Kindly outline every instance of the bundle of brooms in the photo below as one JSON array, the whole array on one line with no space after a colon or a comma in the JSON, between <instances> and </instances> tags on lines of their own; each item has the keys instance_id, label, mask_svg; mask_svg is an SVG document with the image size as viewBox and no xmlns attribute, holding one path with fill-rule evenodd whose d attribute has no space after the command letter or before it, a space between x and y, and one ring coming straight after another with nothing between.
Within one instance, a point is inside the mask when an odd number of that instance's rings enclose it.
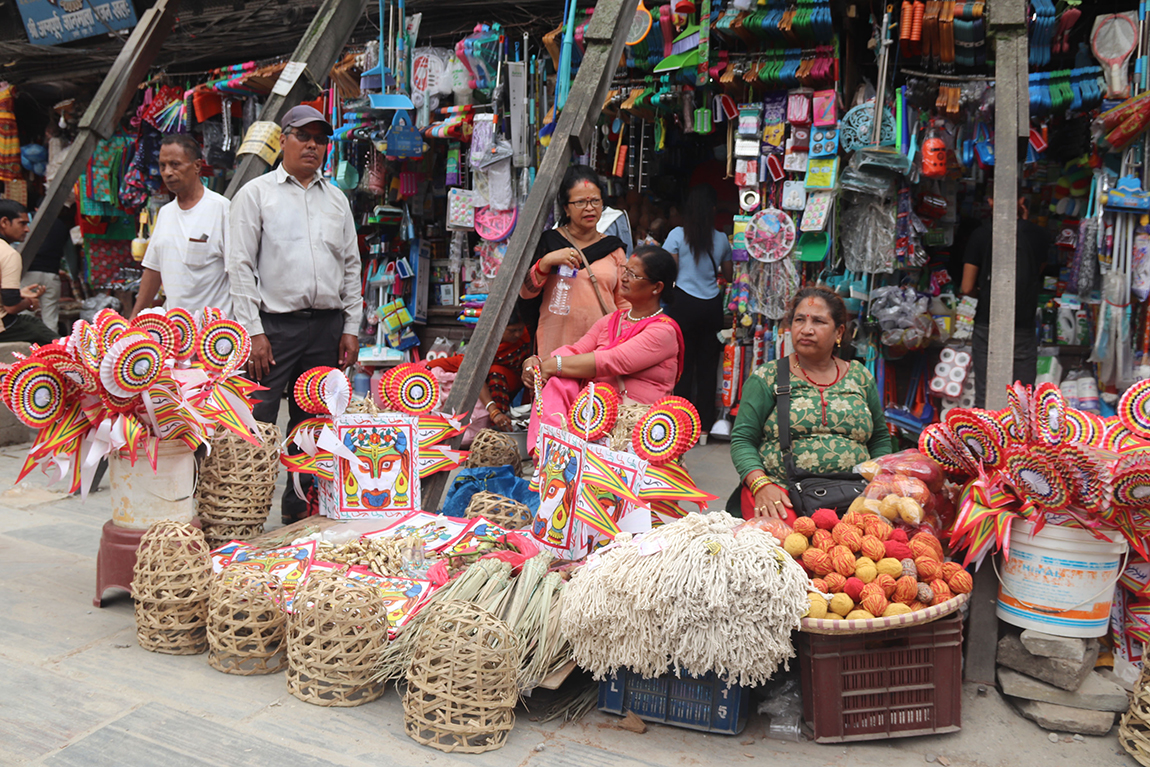
<instances>
[{"instance_id":1,"label":"bundle of brooms","mask_svg":"<svg viewBox=\"0 0 1150 767\"><path fill-rule=\"evenodd\" d=\"M553 560L552 554L542 552L526 562L518 576L512 577L510 564L496 559L482 559L472 565L459 576L432 595L427 603L406 625L381 653L376 668L376 680L398 683L405 679L424 626L435 612L437 605L450 600L468 602L497 616L513 629L520 643L518 685L521 693L527 694L549 675L571 660L571 646L559 632L559 621L566 584L559 573L547 572Z\"/></svg>"}]
</instances>

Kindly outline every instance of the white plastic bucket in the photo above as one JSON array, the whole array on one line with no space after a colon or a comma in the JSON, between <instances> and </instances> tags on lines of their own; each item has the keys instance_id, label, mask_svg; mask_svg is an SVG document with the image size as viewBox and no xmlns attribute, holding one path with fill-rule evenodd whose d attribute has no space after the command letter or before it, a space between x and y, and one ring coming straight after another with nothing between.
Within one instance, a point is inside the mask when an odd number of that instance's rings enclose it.
<instances>
[{"instance_id":1,"label":"white plastic bucket","mask_svg":"<svg viewBox=\"0 0 1150 767\"><path fill-rule=\"evenodd\" d=\"M1118 532L1107 531L1105 541L1080 528L1047 524L1035 536L1033 523L1019 519L1013 522L1010 535L1010 556L998 572L1000 581L996 613L1000 619L1013 625L1063 637L1100 637L1107 633L1114 589L1123 568L1128 545Z\"/></svg>"},{"instance_id":2,"label":"white plastic bucket","mask_svg":"<svg viewBox=\"0 0 1150 767\"><path fill-rule=\"evenodd\" d=\"M161 441L158 448L156 470L154 474L146 454L141 449L134 466L124 453L109 456L112 519L116 526L132 529L143 530L162 520L190 523L196 513L194 496L196 467L194 454L181 442Z\"/></svg>"}]
</instances>

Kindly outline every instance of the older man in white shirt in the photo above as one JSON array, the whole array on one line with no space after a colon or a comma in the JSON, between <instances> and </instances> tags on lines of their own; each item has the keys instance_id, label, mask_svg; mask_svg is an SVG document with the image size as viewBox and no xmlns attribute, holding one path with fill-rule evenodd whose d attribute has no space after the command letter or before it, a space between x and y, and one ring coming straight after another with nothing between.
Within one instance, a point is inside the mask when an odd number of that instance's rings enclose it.
<instances>
[{"instance_id":1,"label":"older man in white shirt","mask_svg":"<svg viewBox=\"0 0 1150 767\"><path fill-rule=\"evenodd\" d=\"M250 332L253 344L247 372L268 390L255 394L259 401L252 412L258 421L276 422L281 397L303 372L318 365L346 367L357 361L358 333L363 314L359 247L352 212L344 193L325 181L320 172L333 128L318 110L302 105L290 109L281 122L283 157L282 166L244 185L232 200L227 258L235 318ZM307 507L290 486L283 498L283 521L287 523L303 517ZM289 430L308 416L291 397L289 401Z\"/></svg>"}]
</instances>

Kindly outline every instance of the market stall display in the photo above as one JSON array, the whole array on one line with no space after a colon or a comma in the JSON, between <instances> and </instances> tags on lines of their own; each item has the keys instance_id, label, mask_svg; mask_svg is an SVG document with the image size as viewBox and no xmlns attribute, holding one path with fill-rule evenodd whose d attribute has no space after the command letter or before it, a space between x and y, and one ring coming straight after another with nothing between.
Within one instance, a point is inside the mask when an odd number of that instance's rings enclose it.
<instances>
[{"instance_id":1,"label":"market stall display","mask_svg":"<svg viewBox=\"0 0 1150 767\"><path fill-rule=\"evenodd\" d=\"M260 444L256 446L229 431L221 430L210 440L210 450L199 466L199 477L196 489L196 511L201 520L208 543L214 548L231 540L246 540L262 533L272 503L279 466L281 434L277 425L261 423L259 427Z\"/></svg>"},{"instance_id":2,"label":"market stall display","mask_svg":"<svg viewBox=\"0 0 1150 767\"><path fill-rule=\"evenodd\" d=\"M208 605L207 636L209 646L208 661L212 667L224 673L246 676L281 672L287 666L286 642L287 616L280 608L282 589L278 581L269 574L249 571L241 568L225 568L212 584Z\"/></svg>"},{"instance_id":3,"label":"market stall display","mask_svg":"<svg viewBox=\"0 0 1150 767\"><path fill-rule=\"evenodd\" d=\"M212 584L212 571L208 547L200 530L188 525L171 522L160 522L150 528L141 539L132 582L132 593L135 605L136 632L139 645L149 651L175 655L196 655L208 650L207 625L209 596Z\"/></svg>"},{"instance_id":4,"label":"market stall display","mask_svg":"<svg viewBox=\"0 0 1150 767\"><path fill-rule=\"evenodd\" d=\"M527 506L506 497L484 491L473 494L465 513L468 518L482 517L490 520L496 524L508 529L521 529L531 526L531 512Z\"/></svg>"}]
</instances>

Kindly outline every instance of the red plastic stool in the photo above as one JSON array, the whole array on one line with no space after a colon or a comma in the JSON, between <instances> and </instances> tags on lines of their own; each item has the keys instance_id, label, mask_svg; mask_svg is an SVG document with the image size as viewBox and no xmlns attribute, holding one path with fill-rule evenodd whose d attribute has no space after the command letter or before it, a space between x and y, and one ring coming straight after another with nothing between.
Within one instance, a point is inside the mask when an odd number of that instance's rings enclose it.
<instances>
[{"instance_id":1,"label":"red plastic stool","mask_svg":"<svg viewBox=\"0 0 1150 767\"><path fill-rule=\"evenodd\" d=\"M110 519L103 527L99 551L97 559L96 580L97 593L93 600L94 607L102 607L104 592L110 588L121 588L131 593L131 585L139 542L146 530L129 529L115 525ZM200 519L194 518L191 524L197 528L201 527Z\"/></svg>"}]
</instances>

